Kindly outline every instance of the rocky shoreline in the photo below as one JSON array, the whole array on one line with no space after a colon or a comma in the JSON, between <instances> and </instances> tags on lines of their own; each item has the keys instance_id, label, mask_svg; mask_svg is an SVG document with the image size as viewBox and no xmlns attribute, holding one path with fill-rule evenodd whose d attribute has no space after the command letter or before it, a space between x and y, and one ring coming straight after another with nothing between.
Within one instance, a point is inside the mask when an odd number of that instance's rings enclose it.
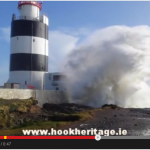
<instances>
[{"instance_id":1,"label":"rocky shoreline","mask_svg":"<svg viewBox=\"0 0 150 150\"><path fill-rule=\"evenodd\" d=\"M127 130L129 136L150 135L150 109L146 109L122 108L115 105L103 105L102 108L97 108L97 109L90 107L77 104L70 103L56 104L47 104L49 103L44 104L42 109L36 105L37 101L31 98L26 100L18 100L14 99L12 100L8 100L0 99L0 135L22 135L22 129L49 129L53 128L58 129L63 129L61 130L72 128L72 129L76 128L80 130L85 130L93 128L99 130L114 130L117 132L119 128Z\"/></svg>"}]
</instances>

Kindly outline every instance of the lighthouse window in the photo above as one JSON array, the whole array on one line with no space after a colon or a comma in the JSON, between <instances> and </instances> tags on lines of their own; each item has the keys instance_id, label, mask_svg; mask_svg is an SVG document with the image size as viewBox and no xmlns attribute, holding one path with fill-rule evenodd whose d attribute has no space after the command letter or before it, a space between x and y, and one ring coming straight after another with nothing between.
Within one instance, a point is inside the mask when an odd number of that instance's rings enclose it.
<instances>
[{"instance_id":1,"label":"lighthouse window","mask_svg":"<svg viewBox=\"0 0 150 150\"><path fill-rule=\"evenodd\" d=\"M33 39L33 42L35 42L35 39Z\"/></svg>"},{"instance_id":2,"label":"lighthouse window","mask_svg":"<svg viewBox=\"0 0 150 150\"><path fill-rule=\"evenodd\" d=\"M53 77L53 81L59 81L61 76L59 75L54 75Z\"/></svg>"},{"instance_id":3,"label":"lighthouse window","mask_svg":"<svg viewBox=\"0 0 150 150\"><path fill-rule=\"evenodd\" d=\"M18 41L18 36L17 39Z\"/></svg>"},{"instance_id":4,"label":"lighthouse window","mask_svg":"<svg viewBox=\"0 0 150 150\"><path fill-rule=\"evenodd\" d=\"M57 90L59 90L58 86L56 89Z\"/></svg>"}]
</instances>

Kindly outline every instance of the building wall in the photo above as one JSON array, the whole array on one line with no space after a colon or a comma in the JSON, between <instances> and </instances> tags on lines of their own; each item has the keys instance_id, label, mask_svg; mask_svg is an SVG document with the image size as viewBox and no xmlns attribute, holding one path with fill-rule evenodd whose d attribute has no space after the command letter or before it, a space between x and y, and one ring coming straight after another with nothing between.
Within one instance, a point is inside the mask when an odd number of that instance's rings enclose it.
<instances>
[{"instance_id":1,"label":"building wall","mask_svg":"<svg viewBox=\"0 0 150 150\"><path fill-rule=\"evenodd\" d=\"M64 103L68 103L69 101L68 97L66 93L62 91L58 91L52 90L51 91L45 90L41 91L43 90L36 90L36 94L35 96L38 101L39 106L41 106L45 103L52 103L57 104Z\"/></svg>"},{"instance_id":2,"label":"building wall","mask_svg":"<svg viewBox=\"0 0 150 150\"><path fill-rule=\"evenodd\" d=\"M41 108L44 103L56 103L54 104L66 103L70 102L70 100L66 93L62 91L54 91L50 90L52 91L44 90L36 90L20 89L0 89L0 98L11 100L12 99L27 99L32 97L36 99L38 102L38 104Z\"/></svg>"},{"instance_id":3,"label":"building wall","mask_svg":"<svg viewBox=\"0 0 150 150\"><path fill-rule=\"evenodd\" d=\"M13 83L20 83L20 88L25 89L27 89L27 85L26 87L25 82L26 80L26 83L30 85L30 84L34 86L35 86L36 89L39 89L36 87L40 87L43 88L43 77L45 72L38 72L37 74L37 71L12 71L11 70L10 75L9 81L12 81L13 79Z\"/></svg>"},{"instance_id":4,"label":"building wall","mask_svg":"<svg viewBox=\"0 0 150 150\"><path fill-rule=\"evenodd\" d=\"M26 89L27 90L17 89L0 89L0 98L7 99L27 99L33 97L35 98L35 91Z\"/></svg>"},{"instance_id":5,"label":"building wall","mask_svg":"<svg viewBox=\"0 0 150 150\"><path fill-rule=\"evenodd\" d=\"M63 85L63 82L65 81L59 80L55 81L54 78L55 75L61 75L59 76L63 75L59 72L55 72L57 73L45 73L44 78L45 83L44 84L44 89L49 90L57 90L64 91L65 89Z\"/></svg>"}]
</instances>

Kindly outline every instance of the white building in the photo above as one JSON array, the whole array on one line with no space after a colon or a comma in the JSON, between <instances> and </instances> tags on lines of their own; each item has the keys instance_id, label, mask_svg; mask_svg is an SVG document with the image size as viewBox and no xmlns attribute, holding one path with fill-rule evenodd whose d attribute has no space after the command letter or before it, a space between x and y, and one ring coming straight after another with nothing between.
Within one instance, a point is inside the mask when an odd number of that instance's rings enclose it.
<instances>
[{"instance_id":1,"label":"white building","mask_svg":"<svg viewBox=\"0 0 150 150\"><path fill-rule=\"evenodd\" d=\"M58 72L54 73L45 73L45 78L44 76L45 80L44 89L49 90L65 90L65 88L63 86L63 82L65 82L65 76L62 74Z\"/></svg>"}]
</instances>

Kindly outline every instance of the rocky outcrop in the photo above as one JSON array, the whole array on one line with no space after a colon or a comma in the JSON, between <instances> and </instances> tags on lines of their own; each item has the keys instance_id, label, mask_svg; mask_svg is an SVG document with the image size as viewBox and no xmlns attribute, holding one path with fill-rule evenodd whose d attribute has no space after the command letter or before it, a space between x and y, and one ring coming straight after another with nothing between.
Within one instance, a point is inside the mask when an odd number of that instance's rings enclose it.
<instances>
[{"instance_id":1,"label":"rocky outcrop","mask_svg":"<svg viewBox=\"0 0 150 150\"><path fill-rule=\"evenodd\" d=\"M82 105L71 103L54 104L45 103L43 106L43 109L49 112L54 113L54 112L57 113L63 113L70 114L80 112L80 111L94 109L91 107Z\"/></svg>"},{"instance_id":2,"label":"rocky outcrop","mask_svg":"<svg viewBox=\"0 0 150 150\"><path fill-rule=\"evenodd\" d=\"M113 108L111 109L122 108L118 106L113 104L105 104L101 107L104 108Z\"/></svg>"},{"instance_id":3,"label":"rocky outcrop","mask_svg":"<svg viewBox=\"0 0 150 150\"><path fill-rule=\"evenodd\" d=\"M21 100L16 99L8 100L0 99L0 129L11 129L15 127L19 127L21 125L25 125L31 122L37 122L52 121L56 122L61 121L69 122L67 121L77 121L81 119L82 118L88 118L89 116L88 114L84 113L80 115L76 113L78 113L86 110L90 110L93 108L86 106L71 103L55 104L51 104L47 103L43 105L43 108L41 108L37 105L37 101L32 98L29 99Z\"/></svg>"}]
</instances>

